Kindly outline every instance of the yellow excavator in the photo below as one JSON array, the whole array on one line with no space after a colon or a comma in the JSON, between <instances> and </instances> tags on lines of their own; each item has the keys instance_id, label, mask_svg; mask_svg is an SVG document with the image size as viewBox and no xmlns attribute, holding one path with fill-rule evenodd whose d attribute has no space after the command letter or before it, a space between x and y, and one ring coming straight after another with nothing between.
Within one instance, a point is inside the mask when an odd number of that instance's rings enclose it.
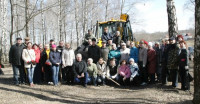
<instances>
[{"instance_id":1,"label":"yellow excavator","mask_svg":"<svg viewBox=\"0 0 200 104\"><path fill-rule=\"evenodd\" d=\"M115 35L116 31L120 31L121 37L121 39L125 42L129 40L130 41L136 41L136 40L133 34L130 21L129 19L129 15L127 14L122 14L121 13L120 18L119 20L111 19L110 21L100 22L97 21L95 35L96 39L98 39L98 46L102 47L101 46L102 44L101 45L102 40L101 42L101 37L104 31L104 28L107 27L108 27L110 33L114 35Z\"/></svg>"}]
</instances>

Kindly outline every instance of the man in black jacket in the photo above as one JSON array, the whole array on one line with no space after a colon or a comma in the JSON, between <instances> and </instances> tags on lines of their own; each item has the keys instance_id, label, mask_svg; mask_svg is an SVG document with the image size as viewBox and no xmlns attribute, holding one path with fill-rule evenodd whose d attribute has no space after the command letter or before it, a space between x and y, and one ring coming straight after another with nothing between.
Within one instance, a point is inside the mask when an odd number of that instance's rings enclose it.
<instances>
[{"instance_id":1,"label":"man in black jacket","mask_svg":"<svg viewBox=\"0 0 200 104\"><path fill-rule=\"evenodd\" d=\"M92 40L92 47L91 45L88 49L88 58L92 58L94 63L96 64L98 61L100 57L100 50L99 46L96 45L96 40L94 37Z\"/></svg>"},{"instance_id":2,"label":"man in black jacket","mask_svg":"<svg viewBox=\"0 0 200 104\"><path fill-rule=\"evenodd\" d=\"M82 55L81 54L77 54L76 57L76 62L73 63L72 67L75 77L74 75L75 79L74 78L75 83L79 83L82 82L85 88L86 87L87 87L88 80L87 82L88 77L87 70L87 66L86 62L82 60Z\"/></svg>"},{"instance_id":3,"label":"man in black jacket","mask_svg":"<svg viewBox=\"0 0 200 104\"><path fill-rule=\"evenodd\" d=\"M22 44L22 38L17 38L16 41L17 39L17 43L11 46L9 53L9 63L11 63L13 68L13 70L14 76L13 74L15 84L18 85L19 85L19 79L18 75L19 76L18 72L19 70L20 76L20 83L24 83L24 73L23 69L24 71L23 64L24 64L22 60L22 52L25 46Z\"/></svg>"}]
</instances>

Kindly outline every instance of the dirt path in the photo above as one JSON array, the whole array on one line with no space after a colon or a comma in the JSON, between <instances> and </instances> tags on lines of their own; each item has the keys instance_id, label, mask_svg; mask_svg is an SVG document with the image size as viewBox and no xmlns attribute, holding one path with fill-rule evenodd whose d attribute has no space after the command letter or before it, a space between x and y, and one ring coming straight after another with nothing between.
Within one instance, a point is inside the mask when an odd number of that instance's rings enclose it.
<instances>
[{"instance_id":1,"label":"dirt path","mask_svg":"<svg viewBox=\"0 0 200 104\"><path fill-rule=\"evenodd\" d=\"M79 85L70 86L68 85L61 85L56 87L48 85L36 85L32 88L31 88L27 85L23 85L17 86L13 85L12 78L12 69L10 68L4 68L3 70L5 74L0 76L0 104L49 104L72 103L118 103L123 104L121 103L142 104L192 104L191 101L193 98L193 83L191 83L191 91L186 91L188 92L182 91L180 89L180 82L179 84L179 88L173 89L175 88L170 87L171 82L170 84L169 82L169 86L162 86L158 84L154 85L150 85L143 87L142 86L138 87L132 87L100 86L96 87L92 86L89 85L87 89Z\"/></svg>"}]
</instances>

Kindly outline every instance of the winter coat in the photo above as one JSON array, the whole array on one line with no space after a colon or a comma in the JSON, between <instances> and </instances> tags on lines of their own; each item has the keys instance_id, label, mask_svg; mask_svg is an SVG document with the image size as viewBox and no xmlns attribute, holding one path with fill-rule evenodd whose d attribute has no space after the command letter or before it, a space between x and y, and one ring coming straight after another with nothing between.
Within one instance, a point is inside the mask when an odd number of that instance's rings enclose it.
<instances>
[{"instance_id":1,"label":"winter coat","mask_svg":"<svg viewBox=\"0 0 200 104\"><path fill-rule=\"evenodd\" d=\"M116 34L113 38L113 43L115 43L117 47L120 47L121 36L116 36Z\"/></svg>"},{"instance_id":2,"label":"winter coat","mask_svg":"<svg viewBox=\"0 0 200 104\"><path fill-rule=\"evenodd\" d=\"M97 62L97 67L98 73L97 74L102 76L103 75L101 74L106 75L106 70L107 72L106 68L106 64L107 65L105 61L104 61L102 65L99 64L99 62Z\"/></svg>"},{"instance_id":3,"label":"winter coat","mask_svg":"<svg viewBox=\"0 0 200 104\"><path fill-rule=\"evenodd\" d=\"M131 74L131 73L130 69L128 65L121 65L118 70L119 70L119 75L124 76L122 77L130 78Z\"/></svg>"},{"instance_id":4,"label":"winter coat","mask_svg":"<svg viewBox=\"0 0 200 104\"><path fill-rule=\"evenodd\" d=\"M36 58L35 60L37 64L38 62L39 64L40 58L41 54L40 56L41 53L39 49L38 47L38 49L34 49L35 54Z\"/></svg>"},{"instance_id":5,"label":"winter coat","mask_svg":"<svg viewBox=\"0 0 200 104\"><path fill-rule=\"evenodd\" d=\"M105 62L106 60L106 63L108 59L109 49L108 48L104 48L102 47L100 51L100 57L102 57Z\"/></svg>"},{"instance_id":6,"label":"winter coat","mask_svg":"<svg viewBox=\"0 0 200 104\"><path fill-rule=\"evenodd\" d=\"M128 62L130 57L130 49L128 48L124 48L126 49L120 49L121 56L120 63L122 60L126 60L126 62Z\"/></svg>"},{"instance_id":7,"label":"winter coat","mask_svg":"<svg viewBox=\"0 0 200 104\"><path fill-rule=\"evenodd\" d=\"M162 65L165 65L163 64L167 65L168 53L168 49L169 45L167 44L163 46L162 46L161 50L162 48Z\"/></svg>"},{"instance_id":8,"label":"winter coat","mask_svg":"<svg viewBox=\"0 0 200 104\"><path fill-rule=\"evenodd\" d=\"M153 49L148 49L147 55L148 63L147 67L148 69L148 73L150 74L154 74L156 71L156 51Z\"/></svg>"},{"instance_id":9,"label":"winter coat","mask_svg":"<svg viewBox=\"0 0 200 104\"><path fill-rule=\"evenodd\" d=\"M22 52L25 46L23 44L19 45L20 44L14 44L16 45L12 45L9 52L9 63L12 63L12 65L23 65L22 54Z\"/></svg>"},{"instance_id":10,"label":"winter coat","mask_svg":"<svg viewBox=\"0 0 200 104\"><path fill-rule=\"evenodd\" d=\"M75 59L75 55L73 49L69 48L71 49L64 49L62 53L62 66L63 68L67 66L72 66Z\"/></svg>"},{"instance_id":11,"label":"winter coat","mask_svg":"<svg viewBox=\"0 0 200 104\"><path fill-rule=\"evenodd\" d=\"M179 49L177 45L175 44L171 44L170 46L169 44L168 53L167 66L167 67L169 70L174 69L178 69L178 55Z\"/></svg>"},{"instance_id":12,"label":"winter coat","mask_svg":"<svg viewBox=\"0 0 200 104\"><path fill-rule=\"evenodd\" d=\"M49 56L48 53L46 52L46 50L43 50L43 52L41 53L41 57L40 60L41 62L40 63L42 64L43 67L45 65L45 62L50 58L48 57ZM49 50L50 51L50 50ZM49 52L50 53L50 52Z\"/></svg>"},{"instance_id":13,"label":"winter coat","mask_svg":"<svg viewBox=\"0 0 200 104\"><path fill-rule=\"evenodd\" d=\"M156 52L156 66L158 69L159 66L162 62L162 50L158 47L154 47L154 49Z\"/></svg>"},{"instance_id":14,"label":"winter coat","mask_svg":"<svg viewBox=\"0 0 200 104\"><path fill-rule=\"evenodd\" d=\"M57 46L56 50L57 48L57 52L59 52L62 57L62 53L64 49L64 46Z\"/></svg>"},{"instance_id":15,"label":"winter coat","mask_svg":"<svg viewBox=\"0 0 200 104\"><path fill-rule=\"evenodd\" d=\"M58 65L56 63L62 64L61 63L61 56L59 52L55 51L51 51L49 55L50 63L51 61L52 65Z\"/></svg>"},{"instance_id":16,"label":"winter coat","mask_svg":"<svg viewBox=\"0 0 200 104\"><path fill-rule=\"evenodd\" d=\"M118 64L121 57L121 54L119 50L111 50L108 55L109 60L110 59L115 58L116 60L116 64Z\"/></svg>"},{"instance_id":17,"label":"winter coat","mask_svg":"<svg viewBox=\"0 0 200 104\"><path fill-rule=\"evenodd\" d=\"M92 76L96 78L97 76L97 71L98 73L96 64L92 63L92 64L87 66L87 70L89 77L93 77Z\"/></svg>"},{"instance_id":18,"label":"winter coat","mask_svg":"<svg viewBox=\"0 0 200 104\"><path fill-rule=\"evenodd\" d=\"M143 65L146 65L147 63L147 49L145 48L141 48L140 46L139 51L139 60L137 61L143 62Z\"/></svg>"},{"instance_id":19,"label":"winter coat","mask_svg":"<svg viewBox=\"0 0 200 104\"><path fill-rule=\"evenodd\" d=\"M72 67L75 77L78 77L76 76L83 74L81 73L86 73L87 71L87 65L85 61L79 61L81 62L75 61L72 66Z\"/></svg>"},{"instance_id":20,"label":"winter coat","mask_svg":"<svg viewBox=\"0 0 200 104\"><path fill-rule=\"evenodd\" d=\"M133 58L136 64L137 62L138 64L138 57L139 51L137 47L132 47L130 50L130 58Z\"/></svg>"},{"instance_id":21,"label":"winter coat","mask_svg":"<svg viewBox=\"0 0 200 104\"><path fill-rule=\"evenodd\" d=\"M118 74L118 66L115 65L115 66L108 65L106 69L107 70L106 74L108 77L112 77L116 78Z\"/></svg>"},{"instance_id":22,"label":"winter coat","mask_svg":"<svg viewBox=\"0 0 200 104\"><path fill-rule=\"evenodd\" d=\"M24 64L25 68L30 68L32 67L30 66L35 67L35 65L33 65L32 61L35 61L36 57L35 55L35 51L32 49L28 50L30 49L23 49L22 56L23 61L24 59Z\"/></svg>"},{"instance_id":23,"label":"winter coat","mask_svg":"<svg viewBox=\"0 0 200 104\"><path fill-rule=\"evenodd\" d=\"M82 55L82 60L87 60L88 58L88 51L89 45L82 45L77 49L77 53L81 53Z\"/></svg>"},{"instance_id":24,"label":"winter coat","mask_svg":"<svg viewBox=\"0 0 200 104\"><path fill-rule=\"evenodd\" d=\"M139 75L139 68L137 64L135 62L133 65L129 65L129 66L131 73L131 78L135 78L134 77Z\"/></svg>"},{"instance_id":25,"label":"winter coat","mask_svg":"<svg viewBox=\"0 0 200 104\"><path fill-rule=\"evenodd\" d=\"M88 58L92 58L94 63L97 63L100 57L100 49L97 45L93 46L93 45L89 47L88 52Z\"/></svg>"},{"instance_id":26,"label":"winter coat","mask_svg":"<svg viewBox=\"0 0 200 104\"><path fill-rule=\"evenodd\" d=\"M188 52L187 49L180 49L178 57L178 62L179 66L183 67L188 66L189 62L188 56Z\"/></svg>"},{"instance_id":27,"label":"winter coat","mask_svg":"<svg viewBox=\"0 0 200 104\"><path fill-rule=\"evenodd\" d=\"M107 42L109 40L113 40L113 37L111 33L105 33L105 31L102 35L101 39L102 41L106 41Z\"/></svg>"}]
</instances>

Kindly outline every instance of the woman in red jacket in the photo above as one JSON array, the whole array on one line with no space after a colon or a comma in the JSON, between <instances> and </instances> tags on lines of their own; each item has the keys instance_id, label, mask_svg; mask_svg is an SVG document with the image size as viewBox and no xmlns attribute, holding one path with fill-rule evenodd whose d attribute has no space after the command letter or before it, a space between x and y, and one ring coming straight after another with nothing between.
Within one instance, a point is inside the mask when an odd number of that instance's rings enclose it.
<instances>
[{"instance_id":1,"label":"woman in red jacket","mask_svg":"<svg viewBox=\"0 0 200 104\"><path fill-rule=\"evenodd\" d=\"M34 75L33 79L34 83L38 83L37 84L41 83L41 79L42 69L40 62L40 55L41 53L38 45L37 44L33 44L33 47L32 48L34 49L36 58L35 61L36 61L36 65L34 73Z\"/></svg>"}]
</instances>

